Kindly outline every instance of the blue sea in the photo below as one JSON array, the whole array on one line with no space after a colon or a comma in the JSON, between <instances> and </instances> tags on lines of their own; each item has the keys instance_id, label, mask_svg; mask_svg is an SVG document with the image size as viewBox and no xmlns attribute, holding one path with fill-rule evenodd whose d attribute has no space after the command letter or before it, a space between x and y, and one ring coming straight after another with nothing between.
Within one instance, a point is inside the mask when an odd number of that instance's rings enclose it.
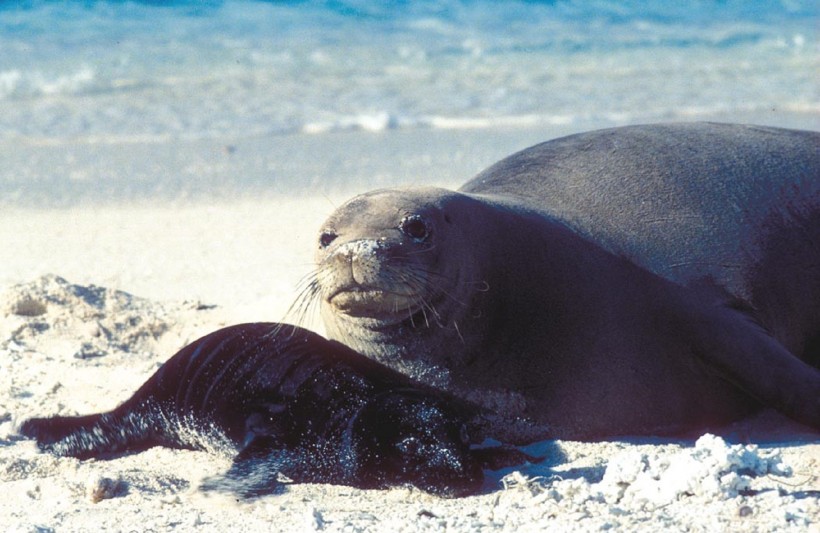
<instances>
[{"instance_id":1,"label":"blue sea","mask_svg":"<svg viewBox=\"0 0 820 533\"><path fill-rule=\"evenodd\" d=\"M499 1L472 0L368 1L43 1L0 1L0 140L50 142L119 142L238 138L358 130L387 132L405 129L472 129L556 124L568 126L602 122L642 122L772 110L799 113L820 113L820 42L820 4L814 0L701 0L684 2L615 0Z\"/></svg>"}]
</instances>

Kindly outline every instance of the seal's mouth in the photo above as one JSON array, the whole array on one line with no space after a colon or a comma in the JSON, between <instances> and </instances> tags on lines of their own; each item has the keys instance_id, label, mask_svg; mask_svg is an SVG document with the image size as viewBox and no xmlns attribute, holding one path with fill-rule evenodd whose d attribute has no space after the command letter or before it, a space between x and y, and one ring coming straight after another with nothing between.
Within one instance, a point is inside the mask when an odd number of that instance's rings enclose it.
<instances>
[{"instance_id":1,"label":"seal's mouth","mask_svg":"<svg viewBox=\"0 0 820 533\"><path fill-rule=\"evenodd\" d=\"M399 314L406 315L419 306L419 297L414 293L398 292L372 287L355 286L339 288L326 300L338 311L353 316L374 316L379 317Z\"/></svg>"}]
</instances>

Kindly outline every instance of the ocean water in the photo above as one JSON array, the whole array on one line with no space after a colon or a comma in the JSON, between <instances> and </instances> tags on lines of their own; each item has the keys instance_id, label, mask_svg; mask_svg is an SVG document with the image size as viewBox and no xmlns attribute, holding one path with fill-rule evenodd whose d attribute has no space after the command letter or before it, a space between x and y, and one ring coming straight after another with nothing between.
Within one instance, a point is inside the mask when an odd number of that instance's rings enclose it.
<instances>
[{"instance_id":1,"label":"ocean water","mask_svg":"<svg viewBox=\"0 0 820 533\"><path fill-rule=\"evenodd\" d=\"M178 139L227 139L354 130L451 129L557 125L582 127L586 123L692 119L712 114L775 111L820 113L820 41L820 4L813 0L698 0L687 2L613 0L495 1L479 0L363 1L89 1L0 1L0 140L51 143L161 142Z\"/></svg>"}]
</instances>

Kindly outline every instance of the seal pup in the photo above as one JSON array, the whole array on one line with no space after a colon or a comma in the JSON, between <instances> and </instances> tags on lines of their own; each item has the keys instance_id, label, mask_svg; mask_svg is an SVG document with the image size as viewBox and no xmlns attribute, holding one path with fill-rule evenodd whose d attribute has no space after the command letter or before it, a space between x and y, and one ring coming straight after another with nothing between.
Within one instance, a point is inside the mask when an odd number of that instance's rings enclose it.
<instances>
[{"instance_id":1,"label":"seal pup","mask_svg":"<svg viewBox=\"0 0 820 533\"><path fill-rule=\"evenodd\" d=\"M425 383L482 405L494 414L491 435L505 442L524 443L546 438L591 439L630 434L671 434L723 425L766 405L814 428L820 428L820 232L820 133L730 124L694 123L643 125L581 133L533 146L498 162L455 191L433 188L370 191L339 207L322 226L317 243L316 270L305 294L318 297L328 336Z\"/></svg>"},{"instance_id":2,"label":"seal pup","mask_svg":"<svg viewBox=\"0 0 820 533\"><path fill-rule=\"evenodd\" d=\"M305 330L276 323L252 323L223 328L192 343L170 358L132 397L110 412L76 417L33 418L21 424L20 434L36 439L40 450L85 459L140 451L156 445L177 448L226 450L237 454L227 474L204 481L203 490L230 490L246 498L276 492L281 474L295 482L342 484L369 489L408 484L441 496L464 496L481 490L484 467L496 469L538 459L504 446L470 449L475 431L467 426L474 409L428 391L402 376L338 344Z\"/></svg>"}]
</instances>

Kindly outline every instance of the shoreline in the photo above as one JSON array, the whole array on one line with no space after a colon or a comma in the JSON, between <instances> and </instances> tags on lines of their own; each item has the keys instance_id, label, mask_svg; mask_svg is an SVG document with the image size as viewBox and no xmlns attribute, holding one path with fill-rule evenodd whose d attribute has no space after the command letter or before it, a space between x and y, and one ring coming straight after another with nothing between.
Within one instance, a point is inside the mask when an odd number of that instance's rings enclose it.
<instances>
[{"instance_id":1,"label":"shoreline","mask_svg":"<svg viewBox=\"0 0 820 533\"><path fill-rule=\"evenodd\" d=\"M34 139L0 139L0 155L6 163L0 171L0 207L43 209L114 205L179 205L328 195L334 198L381 187L428 185L455 188L486 167L504 157L539 142L583 131L626 125L614 120L557 125L543 124L524 127L493 126L479 129L399 129L373 132L362 130L194 140L170 139L163 142L91 143L76 139L45 143ZM671 119L667 121L706 121L733 122L802 129L820 130L820 112L774 112L768 113L733 112L688 116L687 120ZM663 119L634 122L663 122Z\"/></svg>"}]
</instances>

